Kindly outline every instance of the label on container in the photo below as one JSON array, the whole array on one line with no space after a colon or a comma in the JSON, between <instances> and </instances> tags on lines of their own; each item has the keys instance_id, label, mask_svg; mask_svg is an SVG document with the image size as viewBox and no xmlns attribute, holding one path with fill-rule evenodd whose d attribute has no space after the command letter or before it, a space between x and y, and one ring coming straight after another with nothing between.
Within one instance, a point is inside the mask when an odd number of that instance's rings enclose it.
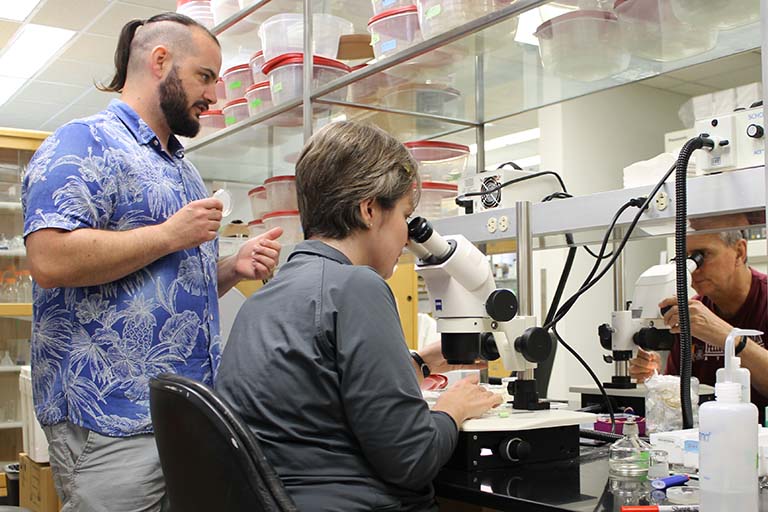
<instances>
[{"instance_id":1,"label":"label on container","mask_svg":"<svg viewBox=\"0 0 768 512\"><path fill-rule=\"evenodd\" d=\"M376 44L380 39L380 37L378 33L374 32L371 37L371 41L370 45L372 46Z\"/></svg>"},{"instance_id":2,"label":"label on container","mask_svg":"<svg viewBox=\"0 0 768 512\"><path fill-rule=\"evenodd\" d=\"M250 106L254 108L256 108L262 105L263 102L262 101L260 98L256 98L250 102Z\"/></svg>"},{"instance_id":3,"label":"label on container","mask_svg":"<svg viewBox=\"0 0 768 512\"><path fill-rule=\"evenodd\" d=\"M383 42L380 47L382 53L391 51L397 48L397 40L393 39Z\"/></svg>"},{"instance_id":4,"label":"label on container","mask_svg":"<svg viewBox=\"0 0 768 512\"><path fill-rule=\"evenodd\" d=\"M278 92L282 91L283 87L282 83L275 83L274 85L273 83L272 90L274 92Z\"/></svg>"},{"instance_id":5,"label":"label on container","mask_svg":"<svg viewBox=\"0 0 768 512\"><path fill-rule=\"evenodd\" d=\"M231 89L238 89L242 87L242 81L237 80L237 81L230 82L229 87Z\"/></svg>"},{"instance_id":6,"label":"label on container","mask_svg":"<svg viewBox=\"0 0 768 512\"><path fill-rule=\"evenodd\" d=\"M430 19L434 17L439 15L442 11L442 8L440 4L436 5L435 5L427 10L425 16L426 19Z\"/></svg>"},{"instance_id":7,"label":"label on container","mask_svg":"<svg viewBox=\"0 0 768 512\"><path fill-rule=\"evenodd\" d=\"M229 116L225 117L225 124L228 125L235 124L237 121L236 117L232 116Z\"/></svg>"}]
</instances>

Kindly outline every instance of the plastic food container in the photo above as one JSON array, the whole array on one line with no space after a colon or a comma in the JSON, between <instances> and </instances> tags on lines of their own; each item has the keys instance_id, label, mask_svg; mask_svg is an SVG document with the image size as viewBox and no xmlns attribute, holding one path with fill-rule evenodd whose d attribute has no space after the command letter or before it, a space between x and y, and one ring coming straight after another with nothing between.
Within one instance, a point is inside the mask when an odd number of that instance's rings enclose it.
<instances>
[{"instance_id":1,"label":"plastic food container","mask_svg":"<svg viewBox=\"0 0 768 512\"><path fill-rule=\"evenodd\" d=\"M371 34L371 43L375 57L379 59L400 51L422 40L420 31L418 14L416 6L412 5L406 7L385 11L371 18L368 24L368 29Z\"/></svg>"},{"instance_id":2,"label":"plastic food container","mask_svg":"<svg viewBox=\"0 0 768 512\"><path fill-rule=\"evenodd\" d=\"M413 217L420 216L427 218L428 220L453 216L457 214L457 207L454 201L458 191L458 186L454 184L431 182L423 181L421 188L421 195L420 200L413 214Z\"/></svg>"},{"instance_id":3,"label":"plastic food container","mask_svg":"<svg viewBox=\"0 0 768 512\"><path fill-rule=\"evenodd\" d=\"M424 113L449 117L460 117L463 110L463 105L461 101L461 94L458 90L439 84L407 84L395 88L381 99L386 106L407 111ZM397 133L403 139L418 137L445 129L448 123L434 120L401 115L394 115L389 118L391 132Z\"/></svg>"},{"instance_id":4,"label":"plastic food container","mask_svg":"<svg viewBox=\"0 0 768 512\"><path fill-rule=\"evenodd\" d=\"M415 5L415 0L372 0L372 4L373 8L374 16L378 15L384 12L408 6Z\"/></svg>"},{"instance_id":5,"label":"plastic food container","mask_svg":"<svg viewBox=\"0 0 768 512\"><path fill-rule=\"evenodd\" d=\"M423 37L427 39L473 20L511 3L498 0L418 0L417 4L418 8L420 26Z\"/></svg>"},{"instance_id":6,"label":"plastic food container","mask_svg":"<svg viewBox=\"0 0 768 512\"><path fill-rule=\"evenodd\" d=\"M177 7L176 12L187 16L191 18L210 29L214 26L214 17L211 6L211 2L207 0L193 1L178 0L177 3Z\"/></svg>"},{"instance_id":7,"label":"plastic food container","mask_svg":"<svg viewBox=\"0 0 768 512\"><path fill-rule=\"evenodd\" d=\"M248 118L250 114L248 109L247 100L244 98L239 98L228 103L227 103L223 110L225 125L229 126Z\"/></svg>"},{"instance_id":8,"label":"plastic food container","mask_svg":"<svg viewBox=\"0 0 768 512\"><path fill-rule=\"evenodd\" d=\"M249 200L252 214L255 219L261 219L265 213L269 211L267 199L267 195L265 186L261 185L250 190L248 193Z\"/></svg>"},{"instance_id":9,"label":"plastic food container","mask_svg":"<svg viewBox=\"0 0 768 512\"><path fill-rule=\"evenodd\" d=\"M248 88L245 95L247 102L250 116L256 115L272 106L272 100L269 83L267 80L253 85Z\"/></svg>"},{"instance_id":10,"label":"plastic food container","mask_svg":"<svg viewBox=\"0 0 768 512\"><path fill-rule=\"evenodd\" d=\"M220 24L225 20L239 12L241 8L238 0L211 0L211 9L216 26ZM250 17L246 17L226 29L224 35L240 35L251 32L255 33L257 26L255 22Z\"/></svg>"},{"instance_id":11,"label":"plastic food container","mask_svg":"<svg viewBox=\"0 0 768 512\"><path fill-rule=\"evenodd\" d=\"M278 240L284 245L294 245L300 243L304 239L298 210L286 210L274 211L263 216L263 220L266 231L279 226L283 229L284 233Z\"/></svg>"},{"instance_id":12,"label":"plastic food container","mask_svg":"<svg viewBox=\"0 0 768 512\"><path fill-rule=\"evenodd\" d=\"M267 230L262 218L258 218L258 219L250 221L248 224L249 238L253 238L263 233Z\"/></svg>"},{"instance_id":13,"label":"plastic food container","mask_svg":"<svg viewBox=\"0 0 768 512\"><path fill-rule=\"evenodd\" d=\"M258 34L261 41L265 61L269 61L283 54L303 52L303 14L284 13L268 18L259 28ZM337 56L340 36L354 33L354 25L347 20L329 14L315 13L313 17L313 55L333 59Z\"/></svg>"},{"instance_id":14,"label":"plastic food container","mask_svg":"<svg viewBox=\"0 0 768 512\"><path fill-rule=\"evenodd\" d=\"M264 185L266 189L266 193L268 210L273 212L287 210L298 210L295 180L295 176L275 176L264 181Z\"/></svg>"},{"instance_id":15,"label":"plastic food container","mask_svg":"<svg viewBox=\"0 0 768 512\"><path fill-rule=\"evenodd\" d=\"M241 64L227 69L222 76L225 84L225 92L227 101L231 101L245 96L245 92L253 83L253 79L251 73L249 64Z\"/></svg>"},{"instance_id":16,"label":"plastic food container","mask_svg":"<svg viewBox=\"0 0 768 512\"><path fill-rule=\"evenodd\" d=\"M254 84L262 82L267 80L267 77L262 71L263 64L265 63L262 50L258 50L250 59L249 63L251 71L252 79Z\"/></svg>"},{"instance_id":17,"label":"plastic food container","mask_svg":"<svg viewBox=\"0 0 768 512\"><path fill-rule=\"evenodd\" d=\"M747 0L670 0L675 15L680 19L700 28L717 28L726 30L759 21L760 17L760 2Z\"/></svg>"},{"instance_id":18,"label":"plastic food container","mask_svg":"<svg viewBox=\"0 0 768 512\"><path fill-rule=\"evenodd\" d=\"M563 14L540 25L534 35L538 38L540 55L543 66L546 70L563 77L583 81L593 81L605 78L625 70L629 66L630 56L624 45L617 17L612 13L605 11L588 11L584 10Z\"/></svg>"},{"instance_id":19,"label":"plastic food container","mask_svg":"<svg viewBox=\"0 0 768 512\"><path fill-rule=\"evenodd\" d=\"M662 62L682 59L703 53L713 48L717 41L718 30L686 23L676 17L668 0L617 0L614 6L627 48L633 55Z\"/></svg>"},{"instance_id":20,"label":"plastic food container","mask_svg":"<svg viewBox=\"0 0 768 512\"><path fill-rule=\"evenodd\" d=\"M439 141L418 141L414 142L408 142L404 144L419 163L419 172L424 182L455 182L460 179L466 169L470 152L469 147L465 145Z\"/></svg>"},{"instance_id":21,"label":"plastic food container","mask_svg":"<svg viewBox=\"0 0 768 512\"><path fill-rule=\"evenodd\" d=\"M277 104L285 102L302 95L303 85L303 54L289 53L269 61L264 65L263 70L269 78L273 103ZM350 72L350 67L338 61L322 57L313 57L313 82L311 87L315 89ZM327 98L342 101L346 100L347 88L345 87L328 95Z\"/></svg>"},{"instance_id":22,"label":"plastic food container","mask_svg":"<svg viewBox=\"0 0 768 512\"><path fill-rule=\"evenodd\" d=\"M226 127L225 118L223 112L220 110L207 110L199 115L200 129L199 136L204 136L224 128Z\"/></svg>"},{"instance_id":23,"label":"plastic food container","mask_svg":"<svg viewBox=\"0 0 768 512\"><path fill-rule=\"evenodd\" d=\"M391 75L385 72L379 72L362 80L358 80L349 85L349 96L351 101L356 102L364 102L373 98L378 98L381 92L390 90L397 85L406 82L402 79ZM365 68L368 65L364 63L351 68L351 73L359 69Z\"/></svg>"}]
</instances>

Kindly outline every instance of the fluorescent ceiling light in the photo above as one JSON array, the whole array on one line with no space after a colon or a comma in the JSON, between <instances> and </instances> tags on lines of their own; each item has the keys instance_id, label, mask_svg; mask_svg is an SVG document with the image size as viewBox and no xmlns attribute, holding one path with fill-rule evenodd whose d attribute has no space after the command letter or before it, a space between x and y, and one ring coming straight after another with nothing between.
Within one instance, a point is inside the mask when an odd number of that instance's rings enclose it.
<instances>
[{"instance_id":1,"label":"fluorescent ceiling light","mask_svg":"<svg viewBox=\"0 0 768 512\"><path fill-rule=\"evenodd\" d=\"M491 139L485 141L485 151L488 152L510 146L538 139L540 138L540 128L534 128L532 129L526 130ZM470 144L470 154L476 154L477 150L477 144Z\"/></svg>"},{"instance_id":2,"label":"fluorescent ceiling light","mask_svg":"<svg viewBox=\"0 0 768 512\"><path fill-rule=\"evenodd\" d=\"M5 19L19 22L24 21L27 17L38 4L41 0L3 0L0 4L0 19Z\"/></svg>"},{"instance_id":3,"label":"fluorescent ceiling light","mask_svg":"<svg viewBox=\"0 0 768 512\"><path fill-rule=\"evenodd\" d=\"M19 88L21 88L27 79L19 78L6 77L0 76L0 105L4 104Z\"/></svg>"},{"instance_id":4,"label":"fluorescent ceiling light","mask_svg":"<svg viewBox=\"0 0 768 512\"><path fill-rule=\"evenodd\" d=\"M27 24L20 29L0 57L0 75L19 78L30 78L48 62L71 38L76 32L59 28L33 24Z\"/></svg>"}]
</instances>

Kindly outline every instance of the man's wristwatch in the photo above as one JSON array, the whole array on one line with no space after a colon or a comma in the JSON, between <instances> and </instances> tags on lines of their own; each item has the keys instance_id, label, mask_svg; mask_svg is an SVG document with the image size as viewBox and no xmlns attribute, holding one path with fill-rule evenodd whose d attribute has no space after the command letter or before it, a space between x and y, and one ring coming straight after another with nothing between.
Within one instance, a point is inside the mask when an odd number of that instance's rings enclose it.
<instances>
[{"instance_id":1,"label":"man's wristwatch","mask_svg":"<svg viewBox=\"0 0 768 512\"><path fill-rule=\"evenodd\" d=\"M743 336L742 335L741 340L735 348L735 355L739 355L745 348L747 344L748 337L747 336Z\"/></svg>"},{"instance_id":2,"label":"man's wristwatch","mask_svg":"<svg viewBox=\"0 0 768 512\"><path fill-rule=\"evenodd\" d=\"M411 356L414 360L419 368L421 369L422 373L425 378L429 376L431 372L428 366L420 355L415 351L410 351Z\"/></svg>"}]
</instances>

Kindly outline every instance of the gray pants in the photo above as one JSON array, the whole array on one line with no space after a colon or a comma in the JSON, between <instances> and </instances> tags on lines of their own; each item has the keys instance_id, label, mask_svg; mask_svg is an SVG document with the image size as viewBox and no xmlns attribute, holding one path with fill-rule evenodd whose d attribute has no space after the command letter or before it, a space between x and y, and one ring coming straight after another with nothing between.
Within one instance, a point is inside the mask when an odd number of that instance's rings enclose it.
<instances>
[{"instance_id":1,"label":"gray pants","mask_svg":"<svg viewBox=\"0 0 768 512\"><path fill-rule=\"evenodd\" d=\"M56 490L64 505L60 512L166 512L170 509L154 437L148 434L121 438L107 437L68 422L43 427L49 444L50 461Z\"/></svg>"}]
</instances>

